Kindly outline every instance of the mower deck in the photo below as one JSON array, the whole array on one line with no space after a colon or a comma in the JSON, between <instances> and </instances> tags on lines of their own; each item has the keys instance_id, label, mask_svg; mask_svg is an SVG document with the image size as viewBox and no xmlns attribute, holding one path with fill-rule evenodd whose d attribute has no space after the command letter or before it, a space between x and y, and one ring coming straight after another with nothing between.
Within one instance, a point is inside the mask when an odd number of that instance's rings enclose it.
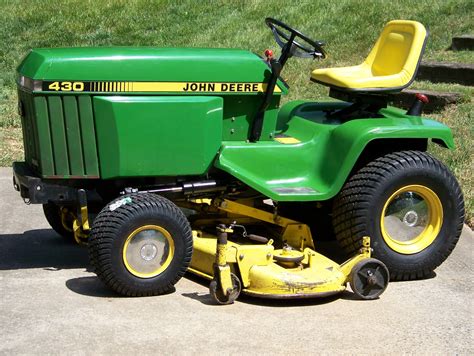
<instances>
[{"instance_id":1,"label":"mower deck","mask_svg":"<svg viewBox=\"0 0 474 356\"><path fill-rule=\"evenodd\" d=\"M354 256L341 265L315 251L311 233L307 225L238 202L226 200L218 200L211 203L210 208L214 207L225 214L209 225L210 220L206 220L207 227L202 226L199 220L195 221L193 233L193 256L188 271L211 280L217 290L221 290L221 303L226 304L233 301L224 297L230 295L234 289L249 295L265 298L281 299L323 297L343 292L346 288L347 283L352 282L352 271L357 264L371 259L370 239L366 236L362 249ZM251 216L262 224L271 224L281 229L276 244L279 248L274 245L274 241L263 236L248 234L244 227L235 223ZM221 222L230 215L237 220L226 226ZM217 234L212 234L208 232L211 226L217 226ZM239 280L235 284L231 283L232 278ZM386 284L382 283L380 289L385 289ZM234 241L228 240L229 235Z\"/></svg>"},{"instance_id":2,"label":"mower deck","mask_svg":"<svg viewBox=\"0 0 474 356\"><path fill-rule=\"evenodd\" d=\"M258 297L275 299L280 298L303 298L324 297L342 292L346 289L346 285L350 280L352 268L359 262L370 258L370 248L366 247L357 255L340 265L310 248L305 248L302 252L294 250L275 249L271 240L266 244L241 244L229 241L226 248L226 261L230 266L232 273L239 275L242 282L242 293ZM213 264L216 259L217 237L213 235L193 230L193 257L189 269L193 273L210 280L214 279ZM281 257L289 254L290 259L298 255L302 257L301 262L284 262Z\"/></svg>"}]
</instances>

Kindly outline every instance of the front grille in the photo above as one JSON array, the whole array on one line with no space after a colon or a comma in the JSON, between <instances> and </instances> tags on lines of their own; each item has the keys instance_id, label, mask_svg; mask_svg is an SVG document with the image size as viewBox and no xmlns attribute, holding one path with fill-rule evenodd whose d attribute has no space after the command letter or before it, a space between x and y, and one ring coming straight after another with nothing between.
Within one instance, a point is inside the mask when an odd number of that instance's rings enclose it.
<instances>
[{"instance_id":1,"label":"front grille","mask_svg":"<svg viewBox=\"0 0 474 356\"><path fill-rule=\"evenodd\" d=\"M24 113L22 119L26 162L36 169L39 174L46 178L99 178L99 173L94 118L92 106L92 98L87 95L63 95L37 96L25 91L19 91L19 97Z\"/></svg>"},{"instance_id":2,"label":"front grille","mask_svg":"<svg viewBox=\"0 0 474 356\"><path fill-rule=\"evenodd\" d=\"M34 117L34 109L33 96L23 91L18 91L19 103L19 110L21 114L22 129L23 135L25 159L27 163L37 171L39 169L38 164L39 161L38 136L36 132L36 127Z\"/></svg>"}]
</instances>

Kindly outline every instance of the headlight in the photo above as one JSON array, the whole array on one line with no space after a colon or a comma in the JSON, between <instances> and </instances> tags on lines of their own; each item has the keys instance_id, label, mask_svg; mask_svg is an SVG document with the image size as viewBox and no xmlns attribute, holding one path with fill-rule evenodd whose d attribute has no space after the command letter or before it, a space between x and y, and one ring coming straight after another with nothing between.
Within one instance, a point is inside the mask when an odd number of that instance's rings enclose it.
<instances>
[{"instance_id":1,"label":"headlight","mask_svg":"<svg viewBox=\"0 0 474 356\"><path fill-rule=\"evenodd\" d=\"M36 80L20 75L18 78L17 82L20 87L20 88L25 89L31 91L41 91L42 89L42 81Z\"/></svg>"}]
</instances>

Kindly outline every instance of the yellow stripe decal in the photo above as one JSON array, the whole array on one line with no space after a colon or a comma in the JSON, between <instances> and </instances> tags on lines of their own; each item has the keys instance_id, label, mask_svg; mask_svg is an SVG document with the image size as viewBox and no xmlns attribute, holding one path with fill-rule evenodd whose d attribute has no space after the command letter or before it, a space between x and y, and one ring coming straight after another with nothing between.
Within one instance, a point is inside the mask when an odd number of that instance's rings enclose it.
<instances>
[{"instance_id":1,"label":"yellow stripe decal","mask_svg":"<svg viewBox=\"0 0 474 356\"><path fill-rule=\"evenodd\" d=\"M244 92L265 92L267 85L266 83L221 83L199 82L127 82L127 86L126 91L133 92L237 92L235 93ZM276 85L275 90L276 93L281 93L281 89Z\"/></svg>"},{"instance_id":2,"label":"yellow stripe decal","mask_svg":"<svg viewBox=\"0 0 474 356\"><path fill-rule=\"evenodd\" d=\"M266 91L267 87L267 83L255 82L238 83L232 82L136 82L114 81L101 81L79 82L55 81L57 82L46 82L46 86L49 84L48 90L61 91L120 92L129 92L146 93L159 92L174 93L178 92L183 93L262 93ZM283 91L276 85L274 93L280 93Z\"/></svg>"}]
</instances>

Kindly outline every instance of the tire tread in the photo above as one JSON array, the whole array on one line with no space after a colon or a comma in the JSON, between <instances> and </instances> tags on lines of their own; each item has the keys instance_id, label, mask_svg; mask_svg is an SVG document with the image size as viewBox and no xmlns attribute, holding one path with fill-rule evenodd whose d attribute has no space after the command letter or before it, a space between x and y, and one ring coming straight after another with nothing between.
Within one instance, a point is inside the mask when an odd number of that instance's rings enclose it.
<instances>
[{"instance_id":1,"label":"tire tread","mask_svg":"<svg viewBox=\"0 0 474 356\"><path fill-rule=\"evenodd\" d=\"M129 194L121 197L108 204L98 215L92 227L88 245L90 262L93 267L95 272L101 281L119 294L132 297L135 296L147 296L164 294L170 291L180 278L184 275L191 260L193 245L191 228L188 221L182 212L174 203L163 197L152 194ZM184 258L179 269L172 278L162 285L158 285L148 289L136 288L125 282L113 272L112 259L112 244L123 222L140 215L140 214L150 210L156 212L174 220L184 230ZM133 204L125 204L110 212L110 205L119 200L126 198L130 196L133 200Z\"/></svg>"},{"instance_id":2,"label":"tire tread","mask_svg":"<svg viewBox=\"0 0 474 356\"><path fill-rule=\"evenodd\" d=\"M443 251L439 251L432 259L432 263L428 266L420 266L417 270L395 269L390 267L391 280L405 280L425 278L448 257L455 247L463 228L464 210L463 195L458 183L445 165L426 152L418 151L401 151L385 155L369 163L350 178L334 201L333 210L333 224L337 241L347 254L351 255L357 252L361 246L361 242L366 230L367 218L370 214L372 195L378 185L390 176L400 170L421 167L437 171L443 178L448 186L453 188L452 192L457 203L456 209L460 212L458 221L456 221L456 232L454 237L450 239L449 245Z\"/></svg>"}]
</instances>

